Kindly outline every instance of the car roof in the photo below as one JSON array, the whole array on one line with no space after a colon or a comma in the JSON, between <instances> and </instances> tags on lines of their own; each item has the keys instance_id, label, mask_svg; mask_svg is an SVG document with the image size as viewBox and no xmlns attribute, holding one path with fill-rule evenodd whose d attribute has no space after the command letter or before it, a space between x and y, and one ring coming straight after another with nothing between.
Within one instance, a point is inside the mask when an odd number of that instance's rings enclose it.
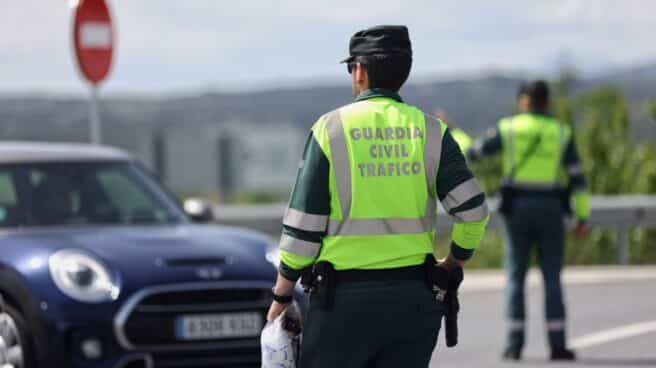
<instances>
[{"instance_id":1,"label":"car roof","mask_svg":"<svg viewBox=\"0 0 656 368\"><path fill-rule=\"evenodd\" d=\"M131 160L130 155L124 151L112 147L78 143L62 143L40 142L14 141L0 141L0 163L6 164L11 163L45 162L88 161L126 161Z\"/></svg>"}]
</instances>

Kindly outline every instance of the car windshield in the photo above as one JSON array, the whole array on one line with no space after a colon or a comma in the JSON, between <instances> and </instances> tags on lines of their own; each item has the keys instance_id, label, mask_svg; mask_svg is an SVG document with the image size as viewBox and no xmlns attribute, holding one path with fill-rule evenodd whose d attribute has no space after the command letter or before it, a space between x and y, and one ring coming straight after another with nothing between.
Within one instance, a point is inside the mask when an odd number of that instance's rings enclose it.
<instances>
[{"instance_id":1,"label":"car windshield","mask_svg":"<svg viewBox=\"0 0 656 368\"><path fill-rule=\"evenodd\" d=\"M171 197L149 176L132 162L71 162L6 164L0 165L0 227L115 224L167 224L185 221L185 216Z\"/></svg>"}]
</instances>

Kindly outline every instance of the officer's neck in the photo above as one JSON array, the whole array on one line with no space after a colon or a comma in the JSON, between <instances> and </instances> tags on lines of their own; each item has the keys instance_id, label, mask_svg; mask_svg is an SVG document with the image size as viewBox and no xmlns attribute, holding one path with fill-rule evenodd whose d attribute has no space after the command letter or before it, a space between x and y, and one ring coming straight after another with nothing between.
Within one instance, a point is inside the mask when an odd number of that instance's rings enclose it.
<instances>
[{"instance_id":1,"label":"officer's neck","mask_svg":"<svg viewBox=\"0 0 656 368\"><path fill-rule=\"evenodd\" d=\"M375 98L389 98L395 100L399 102L403 102L401 96L396 92L388 89L380 88L372 88L363 91L355 97L355 101L361 101L370 99Z\"/></svg>"},{"instance_id":2,"label":"officer's neck","mask_svg":"<svg viewBox=\"0 0 656 368\"><path fill-rule=\"evenodd\" d=\"M531 107L527 109L526 113L534 115L543 115L548 116L550 115L549 108L547 107Z\"/></svg>"},{"instance_id":3,"label":"officer's neck","mask_svg":"<svg viewBox=\"0 0 656 368\"><path fill-rule=\"evenodd\" d=\"M550 112L545 110L531 110L526 113L532 115L545 116L551 116Z\"/></svg>"}]
</instances>

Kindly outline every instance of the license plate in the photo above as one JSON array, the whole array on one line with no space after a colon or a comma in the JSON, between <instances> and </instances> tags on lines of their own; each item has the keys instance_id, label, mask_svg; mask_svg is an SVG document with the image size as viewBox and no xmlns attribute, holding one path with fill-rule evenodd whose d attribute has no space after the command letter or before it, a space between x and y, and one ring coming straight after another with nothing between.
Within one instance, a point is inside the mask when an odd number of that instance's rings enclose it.
<instances>
[{"instance_id":1,"label":"license plate","mask_svg":"<svg viewBox=\"0 0 656 368\"><path fill-rule=\"evenodd\" d=\"M259 335L262 329L262 318L260 314L256 312L242 312L238 313L210 314L186 315L181 316L176 319L176 337L181 340L194 340L217 339L235 338L254 337Z\"/></svg>"}]
</instances>

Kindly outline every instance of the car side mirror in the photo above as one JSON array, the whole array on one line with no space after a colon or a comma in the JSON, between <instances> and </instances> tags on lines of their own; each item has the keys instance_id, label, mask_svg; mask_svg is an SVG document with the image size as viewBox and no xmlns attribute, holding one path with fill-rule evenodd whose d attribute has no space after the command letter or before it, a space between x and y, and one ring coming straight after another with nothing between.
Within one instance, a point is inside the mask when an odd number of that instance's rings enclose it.
<instances>
[{"instance_id":1,"label":"car side mirror","mask_svg":"<svg viewBox=\"0 0 656 368\"><path fill-rule=\"evenodd\" d=\"M185 212L194 222L201 223L205 223L212 222L214 218L212 207L210 203L202 199L196 198L190 198L184 201L183 206Z\"/></svg>"}]
</instances>

